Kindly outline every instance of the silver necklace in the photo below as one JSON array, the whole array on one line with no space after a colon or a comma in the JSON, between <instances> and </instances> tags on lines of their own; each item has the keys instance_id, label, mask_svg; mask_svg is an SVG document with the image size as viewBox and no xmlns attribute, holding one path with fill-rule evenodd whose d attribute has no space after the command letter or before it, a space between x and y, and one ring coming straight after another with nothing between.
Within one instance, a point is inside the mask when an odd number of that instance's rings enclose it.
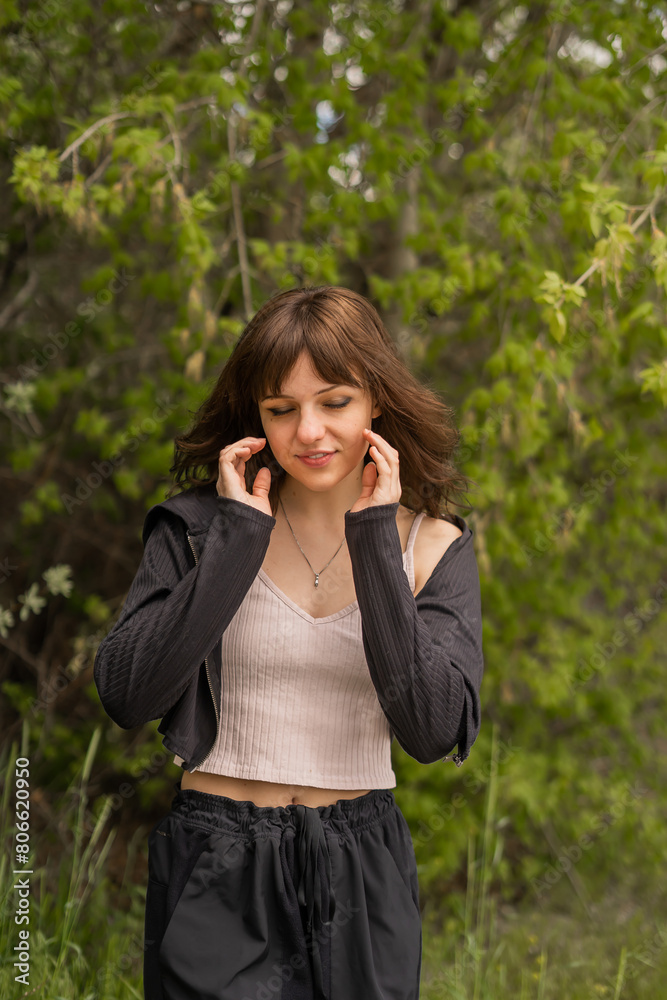
<instances>
[{"instance_id":1,"label":"silver necklace","mask_svg":"<svg viewBox=\"0 0 667 1000\"><path fill-rule=\"evenodd\" d=\"M284 508L281 497L279 495L279 501L289 528L299 548L315 576L315 581L314 585L317 589L319 581L319 577L333 560L340 550L346 538L344 537L338 549L337 550L322 570L318 572L314 571L314 570L300 544L292 528Z\"/></svg>"}]
</instances>

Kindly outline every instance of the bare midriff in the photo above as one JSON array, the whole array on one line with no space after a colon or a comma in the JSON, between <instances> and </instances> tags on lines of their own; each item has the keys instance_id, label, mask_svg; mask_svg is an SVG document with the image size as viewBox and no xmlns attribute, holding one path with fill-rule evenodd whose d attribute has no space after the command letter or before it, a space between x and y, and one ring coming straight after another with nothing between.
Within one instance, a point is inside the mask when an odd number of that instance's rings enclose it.
<instances>
[{"instance_id":1,"label":"bare midriff","mask_svg":"<svg viewBox=\"0 0 667 1000\"><path fill-rule=\"evenodd\" d=\"M206 793L218 795L242 801L250 801L259 806L285 806L299 803L312 807L334 804L338 799L351 799L368 793L370 789L351 790L347 789L340 790L310 786L293 785L252 779L246 779L200 771L189 772L183 769L181 781L181 789L193 788Z\"/></svg>"}]
</instances>

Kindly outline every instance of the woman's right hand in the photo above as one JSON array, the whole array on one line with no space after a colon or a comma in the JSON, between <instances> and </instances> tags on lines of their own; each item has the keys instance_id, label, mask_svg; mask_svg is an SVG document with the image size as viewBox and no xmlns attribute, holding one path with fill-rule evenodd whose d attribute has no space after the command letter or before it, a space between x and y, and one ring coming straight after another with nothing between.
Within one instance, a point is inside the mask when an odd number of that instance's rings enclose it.
<instances>
[{"instance_id":1,"label":"woman's right hand","mask_svg":"<svg viewBox=\"0 0 667 1000\"><path fill-rule=\"evenodd\" d=\"M255 453L261 450L267 441L264 437L245 437L221 450L219 454L219 475L216 485L217 494L245 503L266 514L273 516L269 499L269 491L271 484L271 474L268 466L263 466L257 473L252 489L252 493L248 493L245 480L245 462Z\"/></svg>"}]
</instances>

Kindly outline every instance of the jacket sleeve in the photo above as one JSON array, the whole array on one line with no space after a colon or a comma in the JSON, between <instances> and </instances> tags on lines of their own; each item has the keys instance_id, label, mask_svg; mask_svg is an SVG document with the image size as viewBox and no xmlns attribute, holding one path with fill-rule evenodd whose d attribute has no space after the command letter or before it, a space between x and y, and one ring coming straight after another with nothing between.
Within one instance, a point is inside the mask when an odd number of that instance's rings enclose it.
<instances>
[{"instance_id":1,"label":"jacket sleeve","mask_svg":"<svg viewBox=\"0 0 667 1000\"><path fill-rule=\"evenodd\" d=\"M481 602L479 576L472 543L472 531L467 525L462 535L451 543L421 591L414 598L403 566L401 544L395 521L398 502L345 513L346 536L361 615L364 652L380 704L402 749L421 763L432 763L446 755L458 744L457 765L468 756L480 728L480 689L483 672Z\"/></svg>"},{"instance_id":2,"label":"jacket sleeve","mask_svg":"<svg viewBox=\"0 0 667 1000\"><path fill-rule=\"evenodd\" d=\"M178 699L235 614L264 560L275 518L232 498L216 497L218 509L209 526L203 550L196 565L189 543L185 522L175 514L162 509L145 542L143 558L129 590L119 618L99 646L94 660L94 678L104 710L119 727L129 729L161 717Z\"/></svg>"}]
</instances>

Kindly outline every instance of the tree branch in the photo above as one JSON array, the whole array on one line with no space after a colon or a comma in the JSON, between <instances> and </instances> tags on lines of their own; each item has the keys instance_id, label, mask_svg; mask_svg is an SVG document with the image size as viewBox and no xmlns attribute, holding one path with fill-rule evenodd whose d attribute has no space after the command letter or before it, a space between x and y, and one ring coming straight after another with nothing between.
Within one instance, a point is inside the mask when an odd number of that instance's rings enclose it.
<instances>
[{"instance_id":1,"label":"tree branch","mask_svg":"<svg viewBox=\"0 0 667 1000\"><path fill-rule=\"evenodd\" d=\"M58 158L60 162L64 162L68 156L81 146L89 137L106 124L118 120L128 117L137 117L135 112L128 111L126 112L116 112L104 117L96 122L87 129L72 143L62 152Z\"/></svg>"},{"instance_id":2,"label":"tree branch","mask_svg":"<svg viewBox=\"0 0 667 1000\"><path fill-rule=\"evenodd\" d=\"M30 666L38 678L47 671L47 666L45 661L34 657L23 647L4 637L0 637L0 644L20 658L23 662ZM17 609L21 607L21 605L16 604Z\"/></svg>"},{"instance_id":3,"label":"tree branch","mask_svg":"<svg viewBox=\"0 0 667 1000\"><path fill-rule=\"evenodd\" d=\"M258 33L265 4L265 0L256 0L255 11L250 31L248 35L242 58L244 63L251 53Z\"/></svg>"},{"instance_id":4,"label":"tree branch","mask_svg":"<svg viewBox=\"0 0 667 1000\"><path fill-rule=\"evenodd\" d=\"M644 114L652 109L656 104L665 99L666 95L662 93L650 101L635 114L616 141L600 169L595 177L595 182L600 181L604 176L622 143L624 142L628 134Z\"/></svg>"},{"instance_id":5,"label":"tree branch","mask_svg":"<svg viewBox=\"0 0 667 1000\"><path fill-rule=\"evenodd\" d=\"M252 311L252 298L243 219L239 186L233 179L230 183L234 220L243 293L245 318L246 323L250 318ZM228 142L230 157L234 160L236 147L235 125L232 118L228 123Z\"/></svg>"},{"instance_id":6,"label":"tree branch","mask_svg":"<svg viewBox=\"0 0 667 1000\"><path fill-rule=\"evenodd\" d=\"M27 281L14 298L5 308L0 314L0 330L3 330L12 318L27 302L35 290L38 284L38 277L36 271L30 271Z\"/></svg>"},{"instance_id":7,"label":"tree branch","mask_svg":"<svg viewBox=\"0 0 667 1000\"><path fill-rule=\"evenodd\" d=\"M644 209L641 214L630 226L633 235L648 217L653 215L655 208L663 196L664 192L662 188L658 188L652 200ZM604 261L602 257L594 260L587 270L584 272L572 283L574 287L580 286L593 274L601 267ZM555 304L555 308L560 308L564 301L564 296L561 296Z\"/></svg>"}]
</instances>

